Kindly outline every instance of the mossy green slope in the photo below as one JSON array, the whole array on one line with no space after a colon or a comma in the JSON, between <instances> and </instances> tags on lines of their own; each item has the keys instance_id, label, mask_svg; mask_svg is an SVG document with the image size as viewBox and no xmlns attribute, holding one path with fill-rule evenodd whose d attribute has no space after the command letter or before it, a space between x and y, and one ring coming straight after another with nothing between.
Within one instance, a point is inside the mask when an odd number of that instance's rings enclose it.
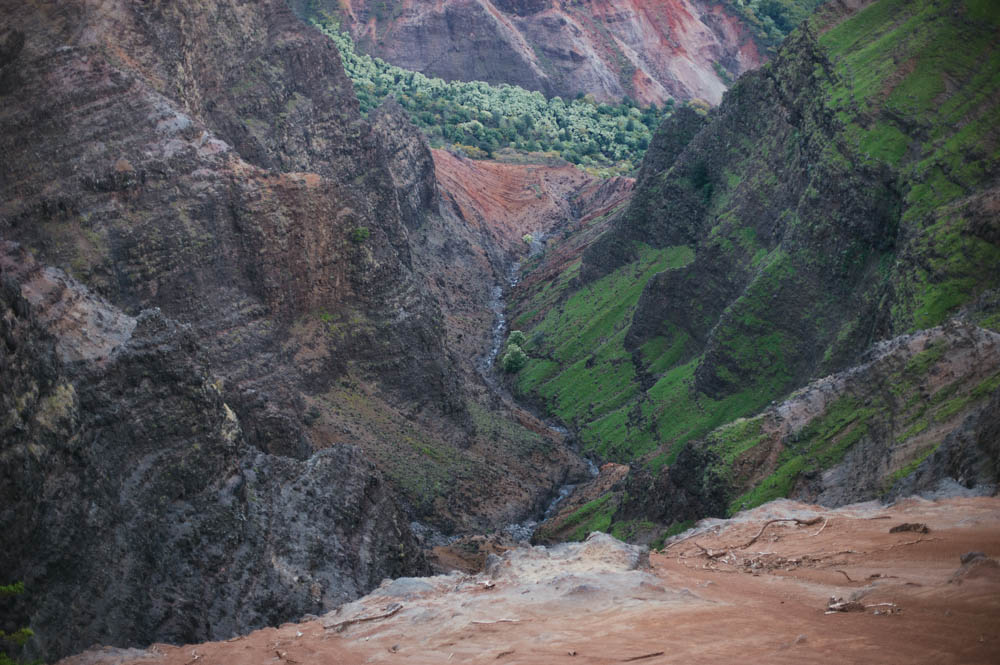
<instances>
[{"instance_id":1,"label":"mossy green slope","mask_svg":"<svg viewBox=\"0 0 1000 665\"><path fill-rule=\"evenodd\" d=\"M578 428L585 447L617 461L645 460L653 468L676 462L687 443L701 440L699 464L725 481L737 459L760 442L752 420L731 425L746 435L712 429L757 410L815 378L856 365L876 341L934 326L954 316L995 329L1000 318L1000 219L995 206L1000 161L1000 13L988 2L977 0L947 2L882 0L848 16L824 10L786 40L774 62L742 78L705 120L682 108L659 129L642 168L633 201L609 232L588 248L579 267L545 287L552 308L534 306L522 329L539 342L517 387ZM865 423L885 412L885 404L843 402L806 438L814 443L786 452L776 476L741 478L734 506L788 494L805 476L837 464L866 436ZM646 283L639 298L622 307L586 295L640 279ZM688 259L647 278L650 252L689 247ZM553 329L567 330L562 354L544 340ZM582 320L566 305L576 297L591 304ZM584 335L582 322L599 323L601 336ZM667 146L666 136L684 137Z\"/></svg>"}]
</instances>

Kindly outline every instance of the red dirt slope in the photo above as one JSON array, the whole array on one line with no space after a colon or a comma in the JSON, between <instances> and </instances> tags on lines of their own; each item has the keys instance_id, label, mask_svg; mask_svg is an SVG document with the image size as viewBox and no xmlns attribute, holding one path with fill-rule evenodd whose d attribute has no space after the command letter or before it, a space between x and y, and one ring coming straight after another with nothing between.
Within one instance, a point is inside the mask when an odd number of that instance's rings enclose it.
<instances>
[{"instance_id":1,"label":"red dirt slope","mask_svg":"<svg viewBox=\"0 0 1000 665\"><path fill-rule=\"evenodd\" d=\"M1000 660L1000 566L987 555L962 564L962 554L977 550L996 557L1000 551L1000 498L953 498L936 503L914 498L888 508L871 502L832 510L786 501L775 502L728 520L706 521L651 559L646 569L641 551L599 533L581 544L513 549L488 566L489 574L400 579L320 619L263 630L225 642L179 647L155 645L145 652L96 650L61 662L65 665L129 662L156 665L405 662L410 663L494 662L539 664L632 662L653 663L995 663ZM924 525L929 532L891 530L904 523ZM832 598L843 599L848 612L828 610Z\"/></svg>"},{"instance_id":2,"label":"red dirt slope","mask_svg":"<svg viewBox=\"0 0 1000 665\"><path fill-rule=\"evenodd\" d=\"M576 210L607 206L621 202L631 190L634 181L629 178L598 179L570 165L554 166L526 164L514 164L468 159L438 149L432 150L439 187L445 199L470 226L488 232L498 245L508 252L522 250L524 234L549 233L557 226L575 218Z\"/></svg>"}]
</instances>

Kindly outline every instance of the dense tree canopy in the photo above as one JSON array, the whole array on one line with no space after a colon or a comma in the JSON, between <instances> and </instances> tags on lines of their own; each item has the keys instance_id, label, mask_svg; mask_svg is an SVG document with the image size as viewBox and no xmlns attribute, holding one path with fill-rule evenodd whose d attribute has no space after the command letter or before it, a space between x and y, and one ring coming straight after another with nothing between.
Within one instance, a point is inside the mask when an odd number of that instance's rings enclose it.
<instances>
[{"instance_id":1,"label":"dense tree canopy","mask_svg":"<svg viewBox=\"0 0 1000 665\"><path fill-rule=\"evenodd\" d=\"M400 68L357 51L349 36L341 32L335 20L328 18L314 24L337 45L346 71L352 80L363 112L368 112L390 96L394 97L436 146L459 146L472 156L490 156L498 149L508 147L531 152L552 152L573 163L617 173L628 172L637 167L654 130L673 104L671 100L666 109L640 108L628 97L619 105L599 104L587 95L569 101L556 97L549 99L539 92L505 84L491 85L484 82L447 81Z\"/></svg>"}]
</instances>

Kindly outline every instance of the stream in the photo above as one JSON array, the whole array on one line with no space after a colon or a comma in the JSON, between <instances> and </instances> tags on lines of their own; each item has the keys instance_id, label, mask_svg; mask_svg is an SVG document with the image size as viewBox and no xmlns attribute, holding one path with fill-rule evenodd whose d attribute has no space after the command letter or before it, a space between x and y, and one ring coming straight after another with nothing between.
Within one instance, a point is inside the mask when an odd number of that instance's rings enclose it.
<instances>
[{"instance_id":1,"label":"stream","mask_svg":"<svg viewBox=\"0 0 1000 665\"><path fill-rule=\"evenodd\" d=\"M513 261L507 269L504 282L493 286L488 308L495 314L490 350L478 360L477 366L482 377L488 386L496 392L504 392L504 396L513 399L502 387L498 379L494 367L503 347L507 332L506 307L506 294L518 284L521 261ZM577 483L568 483L559 486L554 496L541 514L519 523L507 525L503 530L516 542L529 540L540 523L556 514L559 504L577 488ZM540 233L533 235L528 257L537 255L543 251L547 234ZM565 427L552 424L541 418L550 431L564 437L570 434ZM586 463L591 477L596 477L599 472L597 465L591 459L581 456Z\"/></svg>"}]
</instances>

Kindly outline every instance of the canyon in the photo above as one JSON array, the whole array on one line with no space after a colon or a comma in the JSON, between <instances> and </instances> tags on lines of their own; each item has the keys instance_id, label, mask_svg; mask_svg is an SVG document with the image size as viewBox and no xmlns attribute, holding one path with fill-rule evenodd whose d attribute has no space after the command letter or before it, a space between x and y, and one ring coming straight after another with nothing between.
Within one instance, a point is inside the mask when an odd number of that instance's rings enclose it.
<instances>
[{"instance_id":1,"label":"canyon","mask_svg":"<svg viewBox=\"0 0 1000 665\"><path fill-rule=\"evenodd\" d=\"M33 629L21 656L69 663L445 660L528 662L697 659L839 660L898 657L911 662L990 662L996 655L997 486L1000 479L1000 256L997 11L984 1L831 1L776 47L767 46L731 4L692 2L295 2L75 0L27 4L0 0L0 438L0 585L23 580L25 591L0 600L0 630ZM364 50L430 74L516 83L550 94L655 103L683 99L659 127L635 176L602 177L551 154L506 150L487 160L432 146L392 99L363 114L333 42L301 19L319 11L336 16ZM500 358L514 344L526 355L523 367L505 373Z\"/></svg>"}]
</instances>

